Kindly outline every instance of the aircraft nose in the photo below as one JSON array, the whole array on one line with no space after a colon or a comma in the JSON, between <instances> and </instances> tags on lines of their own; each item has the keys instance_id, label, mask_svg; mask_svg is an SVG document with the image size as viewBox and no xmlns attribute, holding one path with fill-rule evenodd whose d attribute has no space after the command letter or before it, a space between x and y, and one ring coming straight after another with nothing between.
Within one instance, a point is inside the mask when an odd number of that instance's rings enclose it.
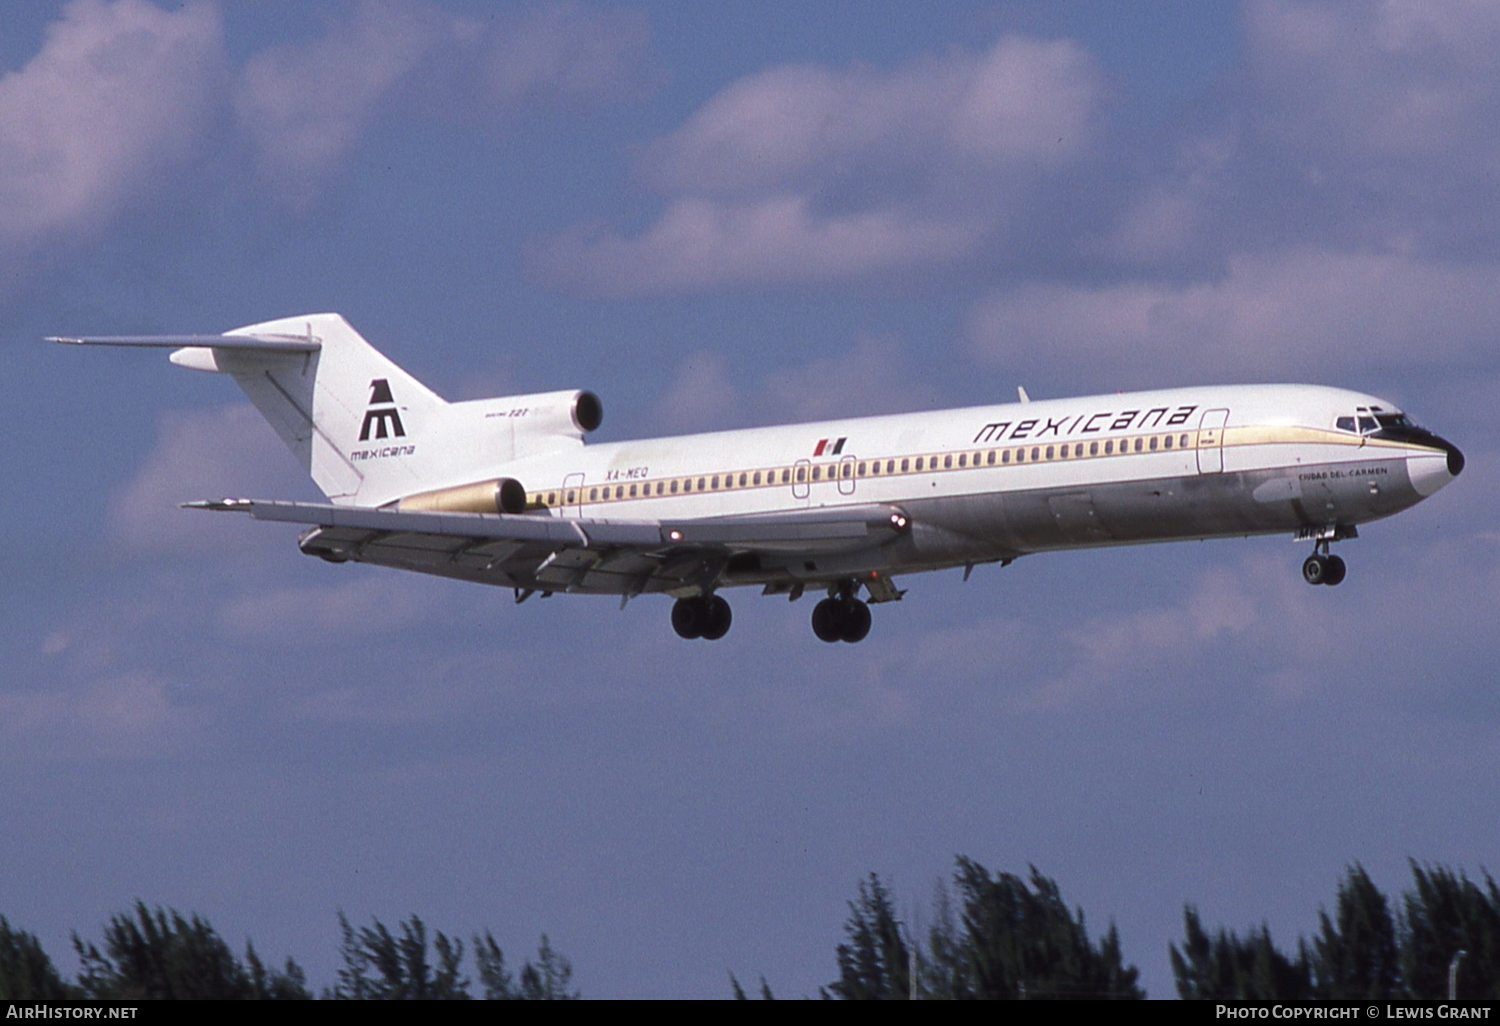
<instances>
[{"instance_id":1,"label":"aircraft nose","mask_svg":"<svg viewBox=\"0 0 1500 1026\"><path fill-rule=\"evenodd\" d=\"M1440 437L1435 437L1435 441L1447 452L1447 467L1449 475L1456 478L1463 470L1465 466L1465 457L1456 445Z\"/></svg>"},{"instance_id":2,"label":"aircraft nose","mask_svg":"<svg viewBox=\"0 0 1500 1026\"><path fill-rule=\"evenodd\" d=\"M1408 471L1414 486L1422 496L1430 495L1449 483L1461 473L1465 465L1465 458L1456 445L1438 436L1423 431L1421 439L1414 439L1429 450L1426 454L1409 456L1407 460ZM1442 455L1432 450L1439 450Z\"/></svg>"}]
</instances>

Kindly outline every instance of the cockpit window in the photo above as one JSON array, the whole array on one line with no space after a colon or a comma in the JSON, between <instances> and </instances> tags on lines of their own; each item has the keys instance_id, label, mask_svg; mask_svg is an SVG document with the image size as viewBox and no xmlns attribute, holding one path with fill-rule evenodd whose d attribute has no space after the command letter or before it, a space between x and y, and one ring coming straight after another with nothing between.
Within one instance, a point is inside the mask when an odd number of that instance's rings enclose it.
<instances>
[{"instance_id":1,"label":"cockpit window","mask_svg":"<svg viewBox=\"0 0 1500 1026\"><path fill-rule=\"evenodd\" d=\"M1411 429L1416 426L1403 414L1398 412L1386 412L1381 406L1357 407L1354 416L1337 416L1335 423L1338 430L1367 434L1386 429Z\"/></svg>"}]
</instances>

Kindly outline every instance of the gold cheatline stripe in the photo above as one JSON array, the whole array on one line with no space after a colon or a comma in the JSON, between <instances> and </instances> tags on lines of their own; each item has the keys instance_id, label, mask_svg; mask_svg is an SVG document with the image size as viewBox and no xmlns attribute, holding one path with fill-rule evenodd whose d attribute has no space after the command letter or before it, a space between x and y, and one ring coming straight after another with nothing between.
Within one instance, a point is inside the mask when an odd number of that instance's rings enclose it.
<instances>
[{"instance_id":1,"label":"gold cheatline stripe","mask_svg":"<svg viewBox=\"0 0 1500 1026\"><path fill-rule=\"evenodd\" d=\"M847 457L822 463L808 461L790 465L612 483L578 488L578 503L597 504L787 486L881 477L896 477L983 469L1020 467L1038 463L1117 458L1129 455L1148 455L1215 447L1216 442L1201 442L1199 435L1222 433L1221 447L1272 444L1316 443L1354 446L1403 447L1403 443L1367 438L1324 429L1289 426L1266 427L1248 426L1124 436L1117 438L992 447L896 457L867 458ZM528 508L543 509L567 504L564 488L558 487L528 493ZM835 468L852 468L847 475Z\"/></svg>"}]
</instances>

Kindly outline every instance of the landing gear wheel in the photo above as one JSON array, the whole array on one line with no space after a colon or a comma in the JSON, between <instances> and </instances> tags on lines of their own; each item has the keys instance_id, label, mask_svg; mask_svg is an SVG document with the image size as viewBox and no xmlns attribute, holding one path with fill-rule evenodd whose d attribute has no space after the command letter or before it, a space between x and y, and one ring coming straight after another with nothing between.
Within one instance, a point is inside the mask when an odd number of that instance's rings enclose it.
<instances>
[{"instance_id":1,"label":"landing gear wheel","mask_svg":"<svg viewBox=\"0 0 1500 1026\"><path fill-rule=\"evenodd\" d=\"M844 614L845 620L841 637L844 642L851 643L856 643L864 639L868 635L871 625L871 614L867 604L858 600L850 600L845 606Z\"/></svg>"},{"instance_id":2,"label":"landing gear wheel","mask_svg":"<svg viewBox=\"0 0 1500 1026\"><path fill-rule=\"evenodd\" d=\"M671 620L674 631L683 639L694 639L703 636L707 618L707 611L702 601L697 598L684 598L676 601L672 609Z\"/></svg>"},{"instance_id":3,"label":"landing gear wheel","mask_svg":"<svg viewBox=\"0 0 1500 1026\"><path fill-rule=\"evenodd\" d=\"M1335 586L1343 581L1347 572L1347 566L1340 556L1330 555L1324 558L1327 564L1325 578L1323 583L1330 586Z\"/></svg>"},{"instance_id":4,"label":"landing gear wheel","mask_svg":"<svg viewBox=\"0 0 1500 1026\"><path fill-rule=\"evenodd\" d=\"M732 614L728 602L720 596L715 595L679 599L673 606L671 617L672 625L677 634L684 639L697 639L716 640L723 637L729 630L732 620Z\"/></svg>"},{"instance_id":5,"label":"landing gear wheel","mask_svg":"<svg viewBox=\"0 0 1500 1026\"><path fill-rule=\"evenodd\" d=\"M822 641L831 643L841 640L844 636L847 617L845 603L833 598L828 598L817 603L812 612L812 627L815 634Z\"/></svg>"},{"instance_id":6,"label":"landing gear wheel","mask_svg":"<svg viewBox=\"0 0 1500 1026\"><path fill-rule=\"evenodd\" d=\"M732 613L728 602L720 596L715 595L699 601L704 604L705 614L701 637L707 640L717 640L725 635L731 627Z\"/></svg>"},{"instance_id":7,"label":"landing gear wheel","mask_svg":"<svg viewBox=\"0 0 1500 1026\"><path fill-rule=\"evenodd\" d=\"M1325 584L1331 573L1329 562L1330 557L1314 554L1306 559L1302 568L1302 573L1305 581L1312 585Z\"/></svg>"}]
</instances>

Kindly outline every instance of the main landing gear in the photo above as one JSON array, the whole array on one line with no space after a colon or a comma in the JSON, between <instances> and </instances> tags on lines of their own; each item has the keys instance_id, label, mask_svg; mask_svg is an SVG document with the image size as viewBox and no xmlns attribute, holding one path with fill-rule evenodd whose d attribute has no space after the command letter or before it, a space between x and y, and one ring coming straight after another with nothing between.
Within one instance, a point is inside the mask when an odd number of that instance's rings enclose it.
<instances>
[{"instance_id":1,"label":"main landing gear","mask_svg":"<svg viewBox=\"0 0 1500 1026\"><path fill-rule=\"evenodd\" d=\"M1302 574L1306 582L1313 585L1337 585L1344 580L1347 570L1344 560L1338 556L1329 553L1329 543L1321 540L1312 555L1305 560L1302 569Z\"/></svg>"},{"instance_id":2,"label":"main landing gear","mask_svg":"<svg viewBox=\"0 0 1500 1026\"><path fill-rule=\"evenodd\" d=\"M729 630L732 620L731 608L725 599L717 595L709 595L678 599L673 607L671 617L672 625L677 634L684 639L702 638L708 640L716 640L723 637Z\"/></svg>"},{"instance_id":3,"label":"main landing gear","mask_svg":"<svg viewBox=\"0 0 1500 1026\"><path fill-rule=\"evenodd\" d=\"M868 605L854 596L854 588L846 583L839 588L838 594L821 600L813 609L811 621L814 633L822 641L831 643L839 641L856 643L864 639L870 631L872 618Z\"/></svg>"}]
</instances>

